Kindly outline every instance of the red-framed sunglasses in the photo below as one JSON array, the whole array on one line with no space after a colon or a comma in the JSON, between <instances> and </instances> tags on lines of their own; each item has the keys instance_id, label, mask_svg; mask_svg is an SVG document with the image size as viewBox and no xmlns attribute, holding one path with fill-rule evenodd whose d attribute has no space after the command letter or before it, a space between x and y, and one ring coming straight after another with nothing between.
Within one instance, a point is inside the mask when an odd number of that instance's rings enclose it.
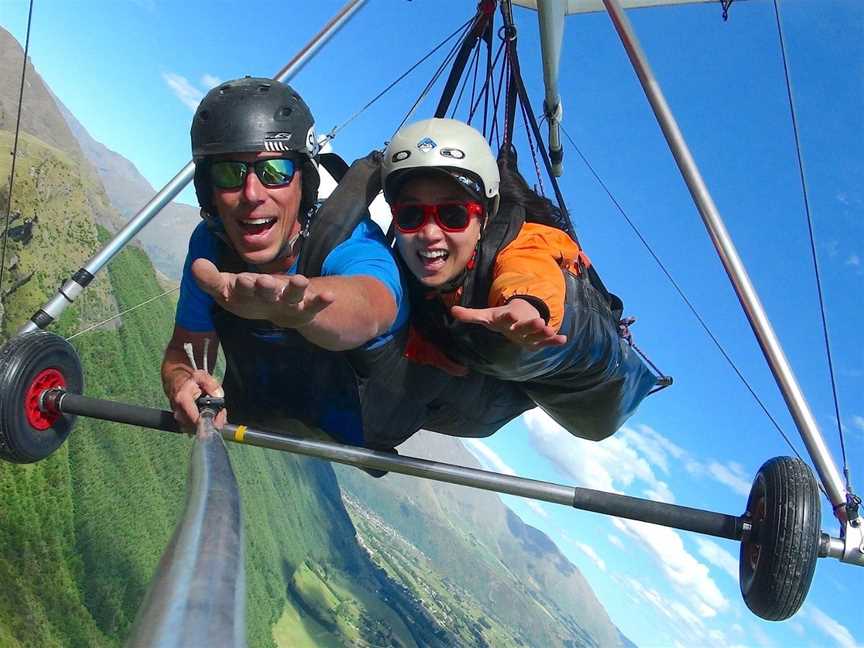
<instances>
[{"instance_id":1,"label":"red-framed sunglasses","mask_svg":"<svg viewBox=\"0 0 864 648\"><path fill-rule=\"evenodd\" d=\"M438 227L447 232L461 232L467 229L472 217L481 217L484 213L484 206L478 201L453 201L434 204L412 203L395 203L390 207L396 229L402 233L415 233L425 226L429 218L433 218Z\"/></svg>"}]
</instances>

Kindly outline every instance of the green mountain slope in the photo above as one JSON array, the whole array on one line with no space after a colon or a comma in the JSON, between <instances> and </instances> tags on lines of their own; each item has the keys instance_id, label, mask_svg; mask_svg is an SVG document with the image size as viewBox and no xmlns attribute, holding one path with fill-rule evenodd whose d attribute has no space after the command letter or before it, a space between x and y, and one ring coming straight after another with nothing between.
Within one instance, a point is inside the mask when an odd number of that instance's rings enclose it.
<instances>
[{"instance_id":1,"label":"green mountain slope","mask_svg":"<svg viewBox=\"0 0 864 648\"><path fill-rule=\"evenodd\" d=\"M154 569L175 525L184 497L187 460L191 442L187 438L81 419L69 441L52 457L36 465L22 466L0 463L0 646L118 646L128 633ZM253 448L231 447L230 454L240 485L246 528L249 645L275 645L274 628L285 613L333 621L326 633L343 645L376 645L385 636L392 645L417 646L413 638L432 634L422 615L404 620L375 597L392 586L359 549L331 467L326 463ZM99 188L86 186L76 172L77 162L27 136L18 161L22 172L12 194L18 226L31 222L27 235L10 240L8 254L16 259L14 277L32 276L5 297L5 334L15 331L68 272L68 260L86 258L94 252L100 235L79 195ZM85 369L86 394L157 406L164 405L157 368L174 319L171 300L160 300L124 316L116 330L94 330L73 339ZM90 296L90 310L123 311L163 291L146 254L130 246L110 264L101 289ZM326 574L343 609L331 610L310 595L308 573ZM65 336L81 330L84 323L80 302L66 312L54 331ZM39 167L35 176L25 170Z\"/></svg>"},{"instance_id":2,"label":"green mountain slope","mask_svg":"<svg viewBox=\"0 0 864 648\"><path fill-rule=\"evenodd\" d=\"M389 547L408 546L400 552L408 565L431 564L446 586L435 589L428 599L442 602L442 609L454 617L453 623L478 630L489 645L527 645L545 648L555 646L623 646L626 641L611 621L584 578L546 535L523 522L492 493L391 474L376 481L348 468L336 467L340 483L353 506L348 506L362 540L375 553L388 545L387 535L399 538L402 544L389 541ZM472 467L480 467L457 439L423 432L400 446L400 453ZM484 611L489 628L477 628L479 610ZM445 602L450 599L460 600L453 592L461 592L461 601L457 606ZM409 558L415 551L419 557Z\"/></svg>"},{"instance_id":3,"label":"green mountain slope","mask_svg":"<svg viewBox=\"0 0 864 648\"><path fill-rule=\"evenodd\" d=\"M422 482L409 482L397 492L372 488L360 476L349 514L330 464L244 446L228 448L240 487L246 530L247 617L249 646L533 646L618 645L618 635L591 594L550 542L492 500L476 500L463 488L445 497ZM189 438L81 419L69 441L54 456L33 466L0 465L0 646L117 646L125 639L184 502ZM18 153L0 305L0 343L9 337L106 238L121 219L35 71L28 66L25 114ZM132 244L118 256L52 329L56 334L71 336L85 370L86 395L163 407L158 370L162 351L171 331L174 305L168 295L132 312L128 310L165 290L143 249ZM9 133L22 52L8 34L0 29L0 178L8 178L13 134ZM579 605L598 618L595 626L572 611ZM5 185L0 186L0 206L8 199ZM95 330L82 331L114 316Z\"/></svg>"}]
</instances>

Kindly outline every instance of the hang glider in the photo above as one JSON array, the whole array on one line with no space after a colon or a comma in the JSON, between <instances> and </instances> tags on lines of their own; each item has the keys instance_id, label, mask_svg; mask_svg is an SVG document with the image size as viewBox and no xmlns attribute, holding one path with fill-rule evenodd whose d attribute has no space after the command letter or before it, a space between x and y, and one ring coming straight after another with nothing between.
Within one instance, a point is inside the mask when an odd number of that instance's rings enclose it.
<instances>
[{"instance_id":1,"label":"hang glider","mask_svg":"<svg viewBox=\"0 0 864 648\"><path fill-rule=\"evenodd\" d=\"M588 491L342 445L280 436L238 425L227 425L219 434L228 441L278 449L354 465L478 487L694 531L741 541L740 568L742 594L753 612L766 619L781 620L795 614L807 594L817 557L831 557L848 564L864 566L864 529L853 494L847 490L755 290L622 8L680 4L685 2L646 0L601 0L619 34L698 209L789 407L841 527L837 538L820 531L818 486L805 462L785 457L768 460L756 476L744 514L732 516L596 491ZM191 162L151 200L107 246L63 285L58 295L34 315L18 336L9 341L0 351L0 459L23 463L41 460L55 451L68 437L76 414L177 432L171 413L81 396L81 367L74 349L63 339L44 331L82 292L102 267L193 178ZM561 113L557 84L564 15L601 10L601 1L590 0L514 2L537 9L544 35L543 55L548 117L558 125ZM289 78L363 2L352 0L276 77L282 80ZM496 1L482 0L479 13L495 7ZM511 23L504 38L515 41L515 31ZM512 77L518 81L518 60Z\"/></svg>"}]
</instances>

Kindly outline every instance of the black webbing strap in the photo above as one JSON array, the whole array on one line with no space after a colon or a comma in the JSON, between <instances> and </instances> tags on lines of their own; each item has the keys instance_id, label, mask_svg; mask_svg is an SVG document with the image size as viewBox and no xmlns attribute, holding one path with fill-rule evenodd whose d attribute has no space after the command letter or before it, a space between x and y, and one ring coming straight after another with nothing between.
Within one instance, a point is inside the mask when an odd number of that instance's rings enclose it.
<instances>
[{"instance_id":1,"label":"black webbing strap","mask_svg":"<svg viewBox=\"0 0 864 648\"><path fill-rule=\"evenodd\" d=\"M473 26L463 40L458 53L454 61L446 83L434 115L437 119L446 117L454 94L463 75L466 64L480 37L491 38L490 28L493 18L497 0L480 0Z\"/></svg>"},{"instance_id":2,"label":"black webbing strap","mask_svg":"<svg viewBox=\"0 0 864 648\"><path fill-rule=\"evenodd\" d=\"M382 188L380 172L381 154L378 150L356 161L349 167L337 154L327 153L319 155L320 164L338 181L337 186L312 217L309 236L303 245L298 266L298 273L310 277L320 276L323 263L328 254L338 245L348 239L358 224L369 216L368 207Z\"/></svg>"}]
</instances>

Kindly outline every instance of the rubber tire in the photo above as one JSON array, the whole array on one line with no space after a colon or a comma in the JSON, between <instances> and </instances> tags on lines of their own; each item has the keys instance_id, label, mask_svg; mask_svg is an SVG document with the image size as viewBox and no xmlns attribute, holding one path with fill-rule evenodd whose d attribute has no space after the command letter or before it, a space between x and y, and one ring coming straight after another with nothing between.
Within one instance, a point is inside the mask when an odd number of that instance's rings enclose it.
<instances>
[{"instance_id":1,"label":"rubber tire","mask_svg":"<svg viewBox=\"0 0 864 648\"><path fill-rule=\"evenodd\" d=\"M28 421L24 405L27 392L34 379L45 369L54 368L62 374L66 382L66 391L79 394L83 392L83 379L81 367L76 351L65 339L44 330L17 336L6 343L0 350L0 459L15 463L33 463L47 457L63 444L73 427L76 416L61 415L52 427L41 431L34 428Z\"/></svg>"},{"instance_id":2,"label":"rubber tire","mask_svg":"<svg viewBox=\"0 0 864 648\"><path fill-rule=\"evenodd\" d=\"M766 462L759 470L753 483L748 501L746 514L754 528L741 541L739 565L739 583L745 603L753 613L765 620L778 621L788 619L796 613L803 603L814 575L821 532L820 527L821 519L819 489L810 468L801 459L790 457L776 457Z\"/></svg>"}]
</instances>

